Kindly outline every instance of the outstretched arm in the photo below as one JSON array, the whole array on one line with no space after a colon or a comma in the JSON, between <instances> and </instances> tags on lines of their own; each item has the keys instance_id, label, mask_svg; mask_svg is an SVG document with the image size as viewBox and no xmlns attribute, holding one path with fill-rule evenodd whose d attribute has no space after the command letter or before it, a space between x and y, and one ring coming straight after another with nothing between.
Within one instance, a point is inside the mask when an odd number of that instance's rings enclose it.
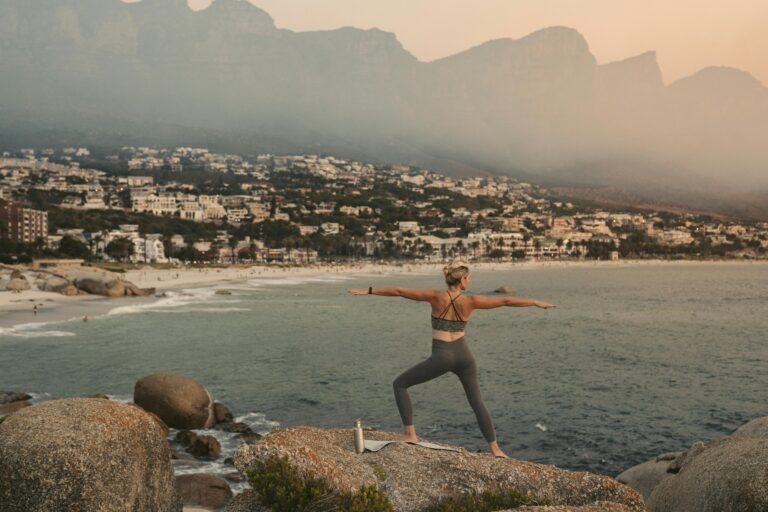
<instances>
[{"instance_id":1,"label":"outstretched arm","mask_svg":"<svg viewBox=\"0 0 768 512\"><path fill-rule=\"evenodd\" d=\"M429 301L436 295L434 290L417 289L393 287L376 287L371 289L373 295L402 297L405 298L418 301ZM368 294L368 289L361 288L357 289L351 288L346 290L353 295L364 295Z\"/></svg>"},{"instance_id":2,"label":"outstretched arm","mask_svg":"<svg viewBox=\"0 0 768 512\"><path fill-rule=\"evenodd\" d=\"M537 300L508 297L501 298L480 296L471 296L473 310L474 309L492 309L500 307L529 307L533 306L544 309L548 309L556 307L556 306Z\"/></svg>"}]
</instances>

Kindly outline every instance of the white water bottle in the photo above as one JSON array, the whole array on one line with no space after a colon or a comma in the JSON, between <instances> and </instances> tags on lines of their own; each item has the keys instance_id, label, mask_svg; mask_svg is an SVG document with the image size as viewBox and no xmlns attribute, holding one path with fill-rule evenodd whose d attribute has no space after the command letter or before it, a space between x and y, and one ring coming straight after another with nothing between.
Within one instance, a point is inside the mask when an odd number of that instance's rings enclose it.
<instances>
[{"instance_id":1,"label":"white water bottle","mask_svg":"<svg viewBox=\"0 0 768 512\"><path fill-rule=\"evenodd\" d=\"M360 419L356 419L354 423L354 440L355 452L358 454L362 454L364 451L364 439L363 432Z\"/></svg>"}]
</instances>

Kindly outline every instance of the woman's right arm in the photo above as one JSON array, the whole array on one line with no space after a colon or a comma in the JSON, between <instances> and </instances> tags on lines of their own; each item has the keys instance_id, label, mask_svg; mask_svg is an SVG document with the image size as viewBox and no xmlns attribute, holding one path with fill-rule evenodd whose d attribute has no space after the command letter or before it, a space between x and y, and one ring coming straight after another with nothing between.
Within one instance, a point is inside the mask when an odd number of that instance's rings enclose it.
<instances>
[{"instance_id":1,"label":"woman's right arm","mask_svg":"<svg viewBox=\"0 0 768 512\"><path fill-rule=\"evenodd\" d=\"M492 309L500 307L529 307L533 306L544 309L549 309L557 306L536 300L511 297L497 298L499 297L471 296L471 304L474 309Z\"/></svg>"},{"instance_id":2,"label":"woman's right arm","mask_svg":"<svg viewBox=\"0 0 768 512\"><path fill-rule=\"evenodd\" d=\"M401 297L418 301L430 301L435 295L435 291L433 290L390 287L375 287L371 289L372 295L391 296ZM347 289L348 292L355 295L363 295L368 294L368 289Z\"/></svg>"}]
</instances>

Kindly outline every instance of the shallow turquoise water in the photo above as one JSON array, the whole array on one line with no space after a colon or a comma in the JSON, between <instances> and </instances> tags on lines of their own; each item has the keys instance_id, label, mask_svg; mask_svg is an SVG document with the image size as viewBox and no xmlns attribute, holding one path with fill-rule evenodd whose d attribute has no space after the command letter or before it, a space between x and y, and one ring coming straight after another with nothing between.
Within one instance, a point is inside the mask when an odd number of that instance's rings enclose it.
<instances>
[{"instance_id":1,"label":"shallow turquoise water","mask_svg":"<svg viewBox=\"0 0 768 512\"><path fill-rule=\"evenodd\" d=\"M502 285L512 286L519 296L537 298L558 304L558 309L510 308L476 312L467 335L480 368L481 388L496 425L501 446L514 457L611 475L663 452L688 447L693 441L725 435L752 417L768 415L768 273L764 265L675 265L663 266L572 267L481 271L473 273L472 292L485 293ZM255 412L283 425L349 426L359 416L366 425L396 431L400 426L390 384L399 373L430 355L429 306L404 299L347 295L344 288L375 286L441 287L440 275L394 275L308 280L257 281L233 287L233 296L218 296L208 289L173 295L156 303L138 303L87 323L65 322L49 328L74 335L26 337L0 336L0 388L34 392L52 398L101 392L129 398L137 378L161 370L195 377L238 414ZM427 438L479 449L485 445L457 378L451 374L411 389L418 432Z\"/></svg>"}]
</instances>

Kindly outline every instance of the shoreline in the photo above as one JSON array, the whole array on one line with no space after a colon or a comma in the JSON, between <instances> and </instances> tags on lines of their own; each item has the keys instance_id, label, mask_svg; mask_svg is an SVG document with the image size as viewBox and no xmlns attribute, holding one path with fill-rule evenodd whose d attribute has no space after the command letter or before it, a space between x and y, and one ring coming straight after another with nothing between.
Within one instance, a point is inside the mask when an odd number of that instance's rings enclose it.
<instances>
[{"instance_id":1,"label":"shoreline","mask_svg":"<svg viewBox=\"0 0 768 512\"><path fill-rule=\"evenodd\" d=\"M116 308L159 300L164 292L186 289L225 287L252 280L294 278L318 278L332 276L423 274L440 272L445 263L365 263L356 264L335 264L298 267L246 266L235 265L226 267L156 269L148 266L143 268L127 271L122 277L141 288L156 288L156 296L112 299L100 296L84 295L69 297L53 292L30 290L17 294L5 291L0 292L0 335L19 335L18 329L32 332L45 325L80 320L85 316L92 317L103 315ZM653 260L588 261L551 261L491 262L469 263L472 269L483 271L531 270L542 268L626 268L639 266L700 265L718 266L767 264L768 260L723 261L717 260ZM33 308L38 305L38 314L34 315Z\"/></svg>"}]
</instances>

